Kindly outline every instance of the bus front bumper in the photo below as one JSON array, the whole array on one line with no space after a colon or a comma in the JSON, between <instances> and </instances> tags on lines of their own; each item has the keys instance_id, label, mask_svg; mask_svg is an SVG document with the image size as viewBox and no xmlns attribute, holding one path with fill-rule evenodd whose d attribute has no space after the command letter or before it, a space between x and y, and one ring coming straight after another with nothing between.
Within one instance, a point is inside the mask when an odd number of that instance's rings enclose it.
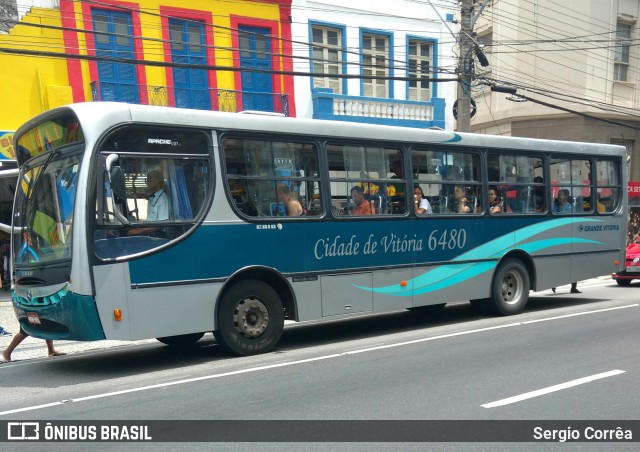
<instances>
[{"instance_id":1,"label":"bus front bumper","mask_svg":"<svg viewBox=\"0 0 640 452\"><path fill-rule=\"evenodd\" d=\"M95 303L94 297L76 294L70 291L60 292L51 296L28 300L12 291L12 298L13 306L21 328L28 334L37 338L52 340L70 340L91 341L105 339Z\"/></svg>"}]
</instances>

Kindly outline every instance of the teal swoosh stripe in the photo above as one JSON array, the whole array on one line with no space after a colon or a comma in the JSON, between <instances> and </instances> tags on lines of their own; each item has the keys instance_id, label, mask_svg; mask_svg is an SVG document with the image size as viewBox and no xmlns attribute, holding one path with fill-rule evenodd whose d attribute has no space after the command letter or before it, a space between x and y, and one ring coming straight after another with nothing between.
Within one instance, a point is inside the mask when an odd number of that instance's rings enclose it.
<instances>
[{"instance_id":1,"label":"teal swoosh stripe","mask_svg":"<svg viewBox=\"0 0 640 452\"><path fill-rule=\"evenodd\" d=\"M417 295L433 292L439 290L458 284L482 274L493 269L495 265L494 262L479 262L481 263L476 263L470 266L466 271L453 274L445 279L439 281L435 283L414 289L413 293Z\"/></svg>"},{"instance_id":2,"label":"teal swoosh stripe","mask_svg":"<svg viewBox=\"0 0 640 452\"><path fill-rule=\"evenodd\" d=\"M572 244L570 245L583 243L601 245L604 243L598 241L586 239L570 239L556 238L554 239L547 239L529 243L520 245L516 248L526 251L531 254L545 249L563 245Z\"/></svg>"},{"instance_id":3,"label":"teal swoosh stripe","mask_svg":"<svg viewBox=\"0 0 640 452\"><path fill-rule=\"evenodd\" d=\"M517 237L516 244L496 249L505 239L508 235L497 238L453 259L453 261L494 258L499 257L514 249L521 249L531 254L550 248L558 246L585 243L602 245L602 242L592 240L576 238L561 238L545 239L527 243L522 242L538 234L570 224L581 222L599 222L603 220L587 219L562 218L526 227L509 234ZM409 286L403 288L396 284L389 286L377 288L353 285L362 290L394 296L408 296L432 292L443 289L452 285L458 284L491 270L495 267L495 262L479 262L461 265L445 265L426 272L407 282ZM508 240L507 243L511 243L516 240Z\"/></svg>"},{"instance_id":4,"label":"teal swoosh stripe","mask_svg":"<svg viewBox=\"0 0 640 452\"><path fill-rule=\"evenodd\" d=\"M501 250L502 254L512 247L501 247L503 243L515 243L517 245L525 241L538 234L574 223L581 222L602 222L602 220L592 219L562 218L529 226L497 238L475 248L453 259L453 261L466 260L476 260L485 259L489 256L496 255L500 255L500 251L496 252L496 249ZM505 240L508 236L512 236L509 240Z\"/></svg>"},{"instance_id":5,"label":"teal swoosh stripe","mask_svg":"<svg viewBox=\"0 0 640 452\"><path fill-rule=\"evenodd\" d=\"M481 262L472 264L449 266L442 266L429 272L428 275L437 277L434 273L440 273L439 279L431 283L411 288L411 285L416 285L416 281L426 276L426 274L420 276L409 282L408 288L403 288L396 285L378 288L371 288L354 285L358 288L367 291L393 296L410 296L432 292L443 289L453 284L457 284L491 270L494 266L494 262Z\"/></svg>"}]
</instances>

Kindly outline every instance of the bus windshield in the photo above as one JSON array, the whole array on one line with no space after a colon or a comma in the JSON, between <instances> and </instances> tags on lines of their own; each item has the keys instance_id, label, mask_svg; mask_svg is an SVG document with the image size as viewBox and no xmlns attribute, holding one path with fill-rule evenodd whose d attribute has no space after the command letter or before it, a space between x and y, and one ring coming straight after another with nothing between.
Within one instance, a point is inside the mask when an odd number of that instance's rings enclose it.
<instances>
[{"instance_id":1,"label":"bus windshield","mask_svg":"<svg viewBox=\"0 0 640 452\"><path fill-rule=\"evenodd\" d=\"M22 169L16 190L15 208L13 222L13 244L14 262L19 265L40 264L47 262L71 258L71 236L76 187L80 165L81 154L66 155L55 160L55 152L36 164Z\"/></svg>"}]
</instances>

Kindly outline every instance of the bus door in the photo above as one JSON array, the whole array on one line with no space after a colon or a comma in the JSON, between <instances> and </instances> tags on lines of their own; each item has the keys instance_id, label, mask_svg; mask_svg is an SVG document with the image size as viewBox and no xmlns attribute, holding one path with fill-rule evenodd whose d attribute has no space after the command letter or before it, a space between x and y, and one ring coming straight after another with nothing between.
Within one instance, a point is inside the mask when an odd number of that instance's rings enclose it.
<instances>
[{"instance_id":1,"label":"bus door","mask_svg":"<svg viewBox=\"0 0 640 452\"><path fill-rule=\"evenodd\" d=\"M194 229L197 219L203 217L211 184L209 141L206 133L173 128L132 126L118 131L104 141L97 160L96 211L92 248L96 258L93 273L96 300L107 338L126 338L133 339L177 335L211 330L214 316L210 303L206 305L199 290L203 287L186 281L210 279L218 276L210 272L216 267L212 261L216 253L205 253L197 240L205 240L206 228ZM201 310L187 322L175 322L172 313L179 298L193 300ZM114 321L114 309L121 309L124 313L121 320ZM184 281L180 287L175 287L175 281Z\"/></svg>"}]
</instances>

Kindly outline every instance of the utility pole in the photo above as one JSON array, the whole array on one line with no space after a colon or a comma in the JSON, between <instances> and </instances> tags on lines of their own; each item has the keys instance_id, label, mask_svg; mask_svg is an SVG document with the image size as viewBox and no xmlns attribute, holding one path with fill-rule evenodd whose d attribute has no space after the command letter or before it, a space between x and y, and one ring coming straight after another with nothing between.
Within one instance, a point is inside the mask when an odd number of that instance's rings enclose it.
<instances>
[{"instance_id":1,"label":"utility pole","mask_svg":"<svg viewBox=\"0 0 640 452\"><path fill-rule=\"evenodd\" d=\"M472 22L473 0L461 0L461 19L459 36L458 40L459 48L459 64L458 62L459 80L457 94L457 131L466 132L470 132L471 88L473 65L473 57Z\"/></svg>"}]
</instances>

